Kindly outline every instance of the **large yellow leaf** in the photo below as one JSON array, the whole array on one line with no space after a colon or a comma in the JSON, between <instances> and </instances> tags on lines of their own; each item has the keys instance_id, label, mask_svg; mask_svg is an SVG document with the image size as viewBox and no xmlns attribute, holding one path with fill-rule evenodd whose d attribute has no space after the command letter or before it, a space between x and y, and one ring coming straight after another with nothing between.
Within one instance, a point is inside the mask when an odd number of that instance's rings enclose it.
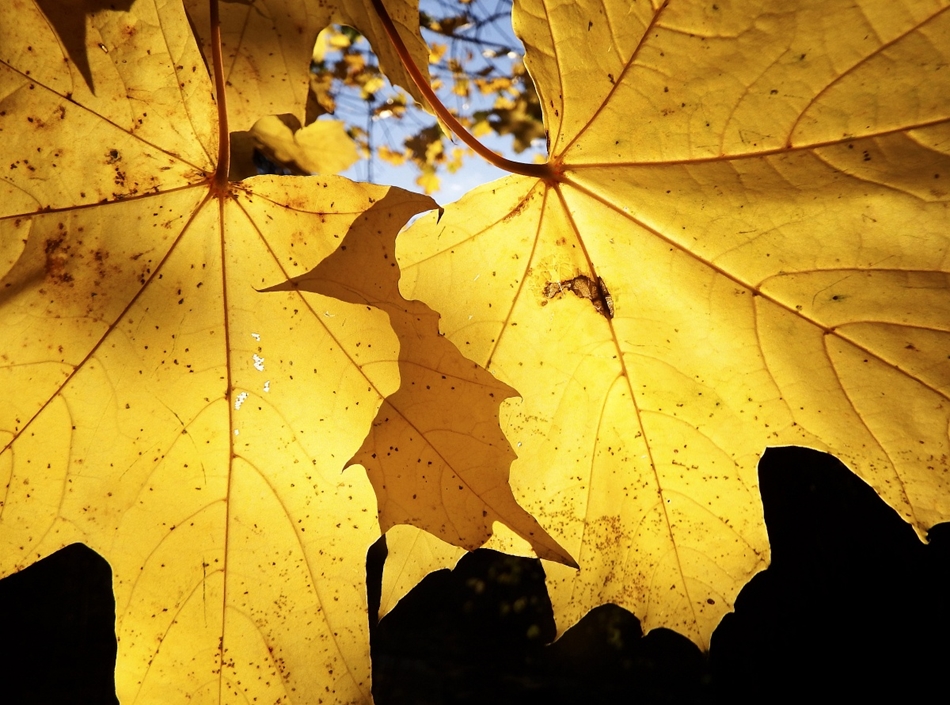
<instances>
[{"instance_id":1,"label":"large yellow leaf","mask_svg":"<svg viewBox=\"0 0 950 705\"><path fill-rule=\"evenodd\" d=\"M370 700L364 552L379 533L373 488L359 469L342 470L363 439L383 398L399 387L398 345L385 311L304 292L260 294L257 290L313 268L354 231L395 234L411 215L432 206L426 197L334 179L258 177L229 185L218 162L219 120L211 84L180 4L138 0L126 11L99 11L85 18L88 66L76 66L41 10L26 1L0 5L0 139L4 153L0 188L0 376L5 392L0 415L0 574L10 574L74 541L84 542L110 560L114 577L118 636L117 691L122 702L349 702Z\"/></svg>"},{"instance_id":2,"label":"large yellow leaf","mask_svg":"<svg viewBox=\"0 0 950 705\"><path fill-rule=\"evenodd\" d=\"M600 603L614 602L638 614L645 630L670 626L703 646L745 582L769 563L755 464L767 446L795 444L833 451L921 533L950 516L950 69L950 13L947 2L591 2L523 1L515 9L515 27L527 46L526 62L542 97L551 150L551 178L509 177L471 193L441 216L422 219L399 241L404 295L424 300L443 315L442 331L465 353L523 394L503 410L503 425L519 456L511 468L515 495L580 563L580 571L547 565L549 587L560 630ZM439 553L426 545L420 561ZM422 543L403 540L406 553Z\"/></svg>"}]
</instances>

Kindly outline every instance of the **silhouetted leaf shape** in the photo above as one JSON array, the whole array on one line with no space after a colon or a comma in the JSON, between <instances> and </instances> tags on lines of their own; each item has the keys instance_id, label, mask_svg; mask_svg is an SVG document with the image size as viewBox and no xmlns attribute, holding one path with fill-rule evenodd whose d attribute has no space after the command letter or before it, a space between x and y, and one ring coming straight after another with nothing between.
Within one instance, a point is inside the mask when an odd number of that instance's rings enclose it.
<instances>
[{"instance_id":1,"label":"silhouetted leaf shape","mask_svg":"<svg viewBox=\"0 0 950 705\"><path fill-rule=\"evenodd\" d=\"M311 271L266 291L308 291L384 310L399 341L400 388L386 399L373 422L372 430L350 462L365 466L378 495L380 524L384 531L397 524L409 524L424 529L447 542L472 550L487 542L495 521L501 521L530 544L538 555L570 566L576 563L513 498L508 482L508 468L515 455L498 424L498 409L504 400L518 393L463 356L454 345L438 333L438 315L421 302L405 300L398 292L399 273L394 252L395 229L382 230L363 227L352 229L340 248Z\"/></svg>"}]
</instances>

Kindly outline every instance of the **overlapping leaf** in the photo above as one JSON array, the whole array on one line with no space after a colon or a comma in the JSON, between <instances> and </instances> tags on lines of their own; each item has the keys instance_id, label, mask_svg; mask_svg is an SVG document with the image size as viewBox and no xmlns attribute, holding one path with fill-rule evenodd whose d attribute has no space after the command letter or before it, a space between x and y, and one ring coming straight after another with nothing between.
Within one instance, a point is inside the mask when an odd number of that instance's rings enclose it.
<instances>
[{"instance_id":1,"label":"overlapping leaf","mask_svg":"<svg viewBox=\"0 0 950 705\"><path fill-rule=\"evenodd\" d=\"M0 136L4 154L0 184L0 327L0 375L6 391L0 410L0 569L5 575L78 540L105 555L113 568L119 644L116 691L123 702L367 701L370 697L364 554L379 532L374 491L362 472L341 470L363 439L383 398L398 388L397 340L384 312L304 292L262 294L256 290L313 268L356 230L394 234L411 215L432 205L425 197L333 179L259 177L227 185L217 172L218 120L211 83L180 5L139 0L126 11L97 11L84 18L87 66L78 66L40 9L31 3L6 3L0 10Z\"/></svg>"},{"instance_id":2,"label":"overlapping leaf","mask_svg":"<svg viewBox=\"0 0 950 705\"><path fill-rule=\"evenodd\" d=\"M387 38L370 0L338 0L332 3L321 0L251 0L238 2L221 2L220 12L224 75L229 87L228 114L232 130L248 130L260 116L289 113L305 125L309 122L307 105L310 82L310 63L318 33L331 22L352 25L367 37L377 53L381 68L393 82L419 97ZM389 0L386 7L416 64L427 73L428 51L419 31L418 3L411 0ZM189 15L202 42L202 48L208 65L212 65L212 46L209 2L205 0L185 0Z\"/></svg>"},{"instance_id":3,"label":"overlapping leaf","mask_svg":"<svg viewBox=\"0 0 950 705\"><path fill-rule=\"evenodd\" d=\"M294 117L286 116L266 116L258 120L249 132L232 133L230 173L232 180L238 180L258 174L254 158L255 151L262 154L274 163L297 175L334 174L344 171L358 161L359 157L354 143L349 139L341 122L330 120L319 121L302 128Z\"/></svg>"},{"instance_id":4,"label":"overlapping leaf","mask_svg":"<svg viewBox=\"0 0 950 705\"><path fill-rule=\"evenodd\" d=\"M766 446L795 444L830 450L843 460L921 533L950 515L950 234L950 13L945 2L645 3L524 1L515 10L515 25L527 48L526 62L541 95L557 179L510 177L472 192L443 215L421 220L399 241L404 295L422 299L443 314L443 331L460 349L524 395L503 409L503 426L519 454L511 473L516 495L580 563L580 571L548 565L549 587L561 630L599 603L614 602L638 614L645 629L670 626L703 646L742 586L768 563L769 551L758 492L756 463Z\"/></svg>"},{"instance_id":5,"label":"overlapping leaf","mask_svg":"<svg viewBox=\"0 0 950 705\"><path fill-rule=\"evenodd\" d=\"M542 557L576 567L570 555L515 501L508 483L508 471L515 454L498 425L498 410L504 400L518 393L460 354L457 348L438 334L438 316L422 302L405 300L398 292L399 271L395 255L395 229L351 231L335 252L314 269L267 291L310 291L357 305L369 305L386 313L399 342L400 388L386 398L372 425L372 429L348 464L358 463L366 469L378 496L380 525L384 531L399 524L416 526L451 544L473 550L488 541L496 521L508 527Z\"/></svg>"}]
</instances>

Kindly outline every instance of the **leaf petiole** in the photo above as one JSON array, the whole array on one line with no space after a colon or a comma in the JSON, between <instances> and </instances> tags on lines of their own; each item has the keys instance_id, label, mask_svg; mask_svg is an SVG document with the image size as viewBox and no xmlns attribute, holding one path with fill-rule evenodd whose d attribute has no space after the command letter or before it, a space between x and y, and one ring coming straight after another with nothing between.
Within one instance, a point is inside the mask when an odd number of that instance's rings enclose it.
<instances>
[{"instance_id":1,"label":"leaf petiole","mask_svg":"<svg viewBox=\"0 0 950 705\"><path fill-rule=\"evenodd\" d=\"M230 137L227 113L226 92L226 84L224 75L220 17L219 12L219 0L210 0L211 47L216 106L218 113L218 126L219 146L217 163L212 185L222 194L227 190L230 168Z\"/></svg>"},{"instance_id":2,"label":"leaf petiole","mask_svg":"<svg viewBox=\"0 0 950 705\"><path fill-rule=\"evenodd\" d=\"M414 83L441 121L467 145L490 163L510 173L525 175L551 181L560 181L560 175L556 167L549 162L538 164L520 162L508 159L496 153L485 146L467 130L445 106L434 92L430 84L414 61L381 0L370 0L396 52Z\"/></svg>"}]
</instances>

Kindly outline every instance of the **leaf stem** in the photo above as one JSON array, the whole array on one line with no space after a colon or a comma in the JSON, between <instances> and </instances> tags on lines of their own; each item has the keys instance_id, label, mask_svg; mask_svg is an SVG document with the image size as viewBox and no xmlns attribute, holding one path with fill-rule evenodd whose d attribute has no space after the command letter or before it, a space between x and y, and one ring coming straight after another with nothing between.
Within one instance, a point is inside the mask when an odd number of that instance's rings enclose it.
<instances>
[{"instance_id":1,"label":"leaf stem","mask_svg":"<svg viewBox=\"0 0 950 705\"><path fill-rule=\"evenodd\" d=\"M211 49L216 102L218 114L218 127L219 147L217 164L213 182L214 186L220 193L224 193L228 186L228 179L230 168L230 138L227 111L225 81L221 40L221 31L219 11L219 0L210 0Z\"/></svg>"},{"instance_id":2,"label":"leaf stem","mask_svg":"<svg viewBox=\"0 0 950 705\"><path fill-rule=\"evenodd\" d=\"M520 174L547 180L559 181L561 177L551 163L534 164L510 160L490 150L466 130L438 98L427 79L414 61L381 0L370 0L396 52L415 85L427 101L432 109L445 125L455 133L462 141L490 163L510 173Z\"/></svg>"}]
</instances>

